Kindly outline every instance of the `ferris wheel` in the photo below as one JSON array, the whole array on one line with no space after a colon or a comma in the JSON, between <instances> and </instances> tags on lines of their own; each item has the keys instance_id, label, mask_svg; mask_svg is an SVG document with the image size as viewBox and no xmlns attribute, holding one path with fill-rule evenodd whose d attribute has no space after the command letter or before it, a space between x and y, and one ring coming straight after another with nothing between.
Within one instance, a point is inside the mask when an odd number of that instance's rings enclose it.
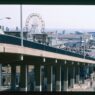
<instances>
[{"instance_id":1,"label":"ferris wheel","mask_svg":"<svg viewBox=\"0 0 95 95\"><path fill-rule=\"evenodd\" d=\"M32 35L35 34L40 34L44 33L45 25L44 21L43 20L40 15L36 13L31 13L33 14L30 14L26 20L25 26L27 30L28 31L27 36L28 39L32 39Z\"/></svg>"}]
</instances>

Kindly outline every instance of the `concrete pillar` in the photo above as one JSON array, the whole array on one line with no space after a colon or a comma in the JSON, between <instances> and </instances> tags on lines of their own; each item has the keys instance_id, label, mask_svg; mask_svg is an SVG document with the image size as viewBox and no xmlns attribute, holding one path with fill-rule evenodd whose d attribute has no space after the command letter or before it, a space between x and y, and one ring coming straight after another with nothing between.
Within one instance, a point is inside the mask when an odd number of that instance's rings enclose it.
<instances>
[{"instance_id":1,"label":"concrete pillar","mask_svg":"<svg viewBox=\"0 0 95 95\"><path fill-rule=\"evenodd\" d=\"M92 66L93 65L89 64L89 78L91 76L92 72Z\"/></svg>"},{"instance_id":2,"label":"concrete pillar","mask_svg":"<svg viewBox=\"0 0 95 95\"><path fill-rule=\"evenodd\" d=\"M32 70L30 74L30 91L34 91L35 79L34 68L32 68Z\"/></svg>"},{"instance_id":3,"label":"concrete pillar","mask_svg":"<svg viewBox=\"0 0 95 95\"><path fill-rule=\"evenodd\" d=\"M75 72L75 67L73 62L72 62L69 68L70 70L70 87L73 88L74 86L75 78L74 80Z\"/></svg>"},{"instance_id":4,"label":"concrete pillar","mask_svg":"<svg viewBox=\"0 0 95 95\"><path fill-rule=\"evenodd\" d=\"M90 79L94 71L93 69L93 65L91 64L89 64L89 77Z\"/></svg>"},{"instance_id":5,"label":"concrete pillar","mask_svg":"<svg viewBox=\"0 0 95 95\"><path fill-rule=\"evenodd\" d=\"M41 74L41 66L39 65L35 65L34 71L35 73L35 84L34 91L42 91L42 87Z\"/></svg>"},{"instance_id":6,"label":"concrete pillar","mask_svg":"<svg viewBox=\"0 0 95 95\"><path fill-rule=\"evenodd\" d=\"M70 88L71 84L70 85L71 74L71 70L68 65L68 88ZM71 63L70 62L70 64L71 64Z\"/></svg>"},{"instance_id":7,"label":"concrete pillar","mask_svg":"<svg viewBox=\"0 0 95 95\"><path fill-rule=\"evenodd\" d=\"M47 77L44 77L44 87L43 91L47 91Z\"/></svg>"},{"instance_id":8,"label":"concrete pillar","mask_svg":"<svg viewBox=\"0 0 95 95\"><path fill-rule=\"evenodd\" d=\"M2 86L2 64L0 64L0 86Z\"/></svg>"},{"instance_id":9,"label":"concrete pillar","mask_svg":"<svg viewBox=\"0 0 95 95\"><path fill-rule=\"evenodd\" d=\"M85 67L84 69L85 65L83 62L80 66L80 75L83 85L85 81Z\"/></svg>"},{"instance_id":10,"label":"concrete pillar","mask_svg":"<svg viewBox=\"0 0 95 95\"><path fill-rule=\"evenodd\" d=\"M14 90L12 91L16 90L16 65L11 65L11 90Z\"/></svg>"},{"instance_id":11,"label":"concrete pillar","mask_svg":"<svg viewBox=\"0 0 95 95\"><path fill-rule=\"evenodd\" d=\"M86 63L85 68L85 79L87 79L87 74L88 72L87 71L88 67Z\"/></svg>"},{"instance_id":12,"label":"concrete pillar","mask_svg":"<svg viewBox=\"0 0 95 95\"><path fill-rule=\"evenodd\" d=\"M63 91L63 87L64 81L64 67L62 63L61 68L61 91Z\"/></svg>"},{"instance_id":13,"label":"concrete pillar","mask_svg":"<svg viewBox=\"0 0 95 95\"><path fill-rule=\"evenodd\" d=\"M56 91L61 91L61 65L57 63L56 64L55 69L56 67L56 73L55 71L56 75L55 73L56 85Z\"/></svg>"},{"instance_id":14,"label":"concrete pillar","mask_svg":"<svg viewBox=\"0 0 95 95\"><path fill-rule=\"evenodd\" d=\"M47 91L47 66L45 64L44 69L44 80L43 91Z\"/></svg>"},{"instance_id":15,"label":"concrete pillar","mask_svg":"<svg viewBox=\"0 0 95 95\"><path fill-rule=\"evenodd\" d=\"M87 64L87 78L89 78L89 64Z\"/></svg>"},{"instance_id":16,"label":"concrete pillar","mask_svg":"<svg viewBox=\"0 0 95 95\"><path fill-rule=\"evenodd\" d=\"M91 73L93 73L93 64L91 64Z\"/></svg>"},{"instance_id":17,"label":"concrete pillar","mask_svg":"<svg viewBox=\"0 0 95 95\"><path fill-rule=\"evenodd\" d=\"M64 67L63 70L64 68L63 75L63 81L64 79L63 86L63 91L68 91L68 67L66 63L67 63L66 60L63 66Z\"/></svg>"},{"instance_id":18,"label":"concrete pillar","mask_svg":"<svg viewBox=\"0 0 95 95\"><path fill-rule=\"evenodd\" d=\"M75 69L76 73L75 79L76 77L76 82L78 85L80 78L80 69L79 65L76 65Z\"/></svg>"},{"instance_id":19,"label":"concrete pillar","mask_svg":"<svg viewBox=\"0 0 95 95\"><path fill-rule=\"evenodd\" d=\"M28 65L26 64L21 63L20 74L20 85L19 83L20 87L20 91L28 91L29 90L28 87Z\"/></svg>"},{"instance_id":20,"label":"concrete pillar","mask_svg":"<svg viewBox=\"0 0 95 95\"><path fill-rule=\"evenodd\" d=\"M7 67L6 78L6 83L5 83L8 87L10 80L10 70L9 72L10 65L8 63Z\"/></svg>"},{"instance_id":21,"label":"concrete pillar","mask_svg":"<svg viewBox=\"0 0 95 95\"><path fill-rule=\"evenodd\" d=\"M41 66L41 79L42 91L44 91L44 66Z\"/></svg>"},{"instance_id":22,"label":"concrete pillar","mask_svg":"<svg viewBox=\"0 0 95 95\"><path fill-rule=\"evenodd\" d=\"M85 64L83 64L83 81L81 82L85 83Z\"/></svg>"},{"instance_id":23,"label":"concrete pillar","mask_svg":"<svg viewBox=\"0 0 95 95\"><path fill-rule=\"evenodd\" d=\"M56 70L54 65L53 67L52 74L53 72L52 76L53 84L52 82L53 90L54 91L56 91L56 85L55 76L56 76L55 72Z\"/></svg>"},{"instance_id":24,"label":"concrete pillar","mask_svg":"<svg viewBox=\"0 0 95 95\"><path fill-rule=\"evenodd\" d=\"M53 91L53 77L52 79L53 75L53 66L49 66L51 65L47 66L47 91Z\"/></svg>"}]
</instances>

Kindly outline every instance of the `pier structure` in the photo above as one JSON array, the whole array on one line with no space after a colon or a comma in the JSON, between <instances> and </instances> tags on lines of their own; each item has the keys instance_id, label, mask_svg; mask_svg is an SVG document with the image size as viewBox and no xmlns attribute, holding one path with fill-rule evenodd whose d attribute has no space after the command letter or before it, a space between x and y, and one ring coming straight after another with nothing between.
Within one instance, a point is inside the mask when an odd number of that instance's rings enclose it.
<instances>
[{"instance_id":1,"label":"pier structure","mask_svg":"<svg viewBox=\"0 0 95 95\"><path fill-rule=\"evenodd\" d=\"M81 80L84 84L86 77L85 79L85 74L87 74L83 72L87 66L89 69L89 75L90 75L94 72L95 60L94 58L90 58L88 57L84 59L82 56L77 54L65 51L51 47L44 45L27 41L24 40L24 47L20 46L20 39L15 38L15 37L0 35L0 64L1 62L0 69L0 88L2 85L2 65L6 65L4 66L10 65L11 69L11 77L10 90L13 91L18 91L16 90L23 91L40 91L38 92L47 91L51 91L49 92L56 91L68 91L69 88L74 88L74 84L78 84ZM16 67L18 66L20 67L19 78L18 77L19 81L18 87L17 88L16 75L17 72ZM34 67L30 73L29 68L29 67L32 66ZM23 59L20 57L23 56Z\"/></svg>"}]
</instances>

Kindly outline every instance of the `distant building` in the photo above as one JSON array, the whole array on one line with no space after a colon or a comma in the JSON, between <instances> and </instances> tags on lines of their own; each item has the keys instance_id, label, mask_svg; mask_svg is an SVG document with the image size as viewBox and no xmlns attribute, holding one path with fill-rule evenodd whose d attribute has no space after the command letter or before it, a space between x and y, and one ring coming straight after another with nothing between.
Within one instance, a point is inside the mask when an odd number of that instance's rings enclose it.
<instances>
[{"instance_id":1,"label":"distant building","mask_svg":"<svg viewBox=\"0 0 95 95\"><path fill-rule=\"evenodd\" d=\"M63 32L61 33L57 33L56 31L54 32L50 31L52 32L42 33L44 34L39 33L41 34L35 33L37 34L32 34L32 39L31 37L32 41L48 45L53 46L58 48L71 47L78 47L76 48L84 47L84 43L86 48L86 49L93 46L94 44L95 46L95 41L92 39L94 39L92 35L88 33L86 33L84 34L76 31L75 33L70 33L72 34L68 33L67 35L64 30L64 34ZM21 35L21 33L19 29L18 28L17 26L16 29L17 30L11 31L6 31L8 30L4 31L5 33L6 34L18 37L22 36ZM27 39L27 31L23 31L23 35L24 39Z\"/></svg>"},{"instance_id":2,"label":"distant building","mask_svg":"<svg viewBox=\"0 0 95 95\"><path fill-rule=\"evenodd\" d=\"M4 34L4 30L3 32L1 25L0 27L0 34Z\"/></svg>"},{"instance_id":3,"label":"distant building","mask_svg":"<svg viewBox=\"0 0 95 95\"><path fill-rule=\"evenodd\" d=\"M33 37L33 41L36 42L44 44L49 45L49 39L47 34L33 34L32 37ZM14 31L4 31L5 34L15 36L17 37L21 37L21 33L22 32L18 31L18 29ZM24 39L27 39L27 31L23 31L23 35Z\"/></svg>"},{"instance_id":4,"label":"distant building","mask_svg":"<svg viewBox=\"0 0 95 95\"><path fill-rule=\"evenodd\" d=\"M19 37L20 37L21 33L20 31L4 31L5 34L14 36ZM27 37L26 38L27 32L23 32L23 36L25 40Z\"/></svg>"},{"instance_id":5,"label":"distant building","mask_svg":"<svg viewBox=\"0 0 95 95\"><path fill-rule=\"evenodd\" d=\"M49 45L48 36L47 34L32 34L33 38L33 41L36 42L44 44Z\"/></svg>"}]
</instances>

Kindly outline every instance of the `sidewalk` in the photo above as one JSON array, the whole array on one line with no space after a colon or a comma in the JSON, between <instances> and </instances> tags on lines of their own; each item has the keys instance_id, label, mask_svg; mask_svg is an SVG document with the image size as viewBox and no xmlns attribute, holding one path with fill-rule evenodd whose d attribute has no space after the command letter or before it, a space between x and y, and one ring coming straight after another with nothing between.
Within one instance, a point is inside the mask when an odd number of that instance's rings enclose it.
<instances>
[{"instance_id":1,"label":"sidewalk","mask_svg":"<svg viewBox=\"0 0 95 95\"><path fill-rule=\"evenodd\" d=\"M10 89L10 87L8 86L0 86L0 91L6 91Z\"/></svg>"},{"instance_id":2,"label":"sidewalk","mask_svg":"<svg viewBox=\"0 0 95 95\"><path fill-rule=\"evenodd\" d=\"M75 83L74 88L71 88L67 90L69 91L89 91L87 89L91 88L90 87L90 80L89 79L85 80L85 83L83 84L76 84Z\"/></svg>"}]
</instances>

